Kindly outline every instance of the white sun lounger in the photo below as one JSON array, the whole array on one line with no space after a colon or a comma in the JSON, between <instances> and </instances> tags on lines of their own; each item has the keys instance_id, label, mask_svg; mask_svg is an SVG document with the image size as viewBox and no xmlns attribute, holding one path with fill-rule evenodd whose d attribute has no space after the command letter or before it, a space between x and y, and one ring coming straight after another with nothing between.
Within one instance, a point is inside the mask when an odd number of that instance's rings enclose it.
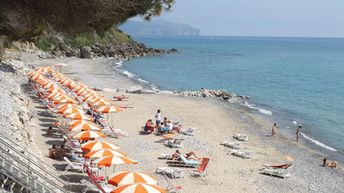
<instances>
[{"instance_id":1,"label":"white sun lounger","mask_svg":"<svg viewBox=\"0 0 344 193\"><path fill-rule=\"evenodd\" d=\"M184 176L183 172L184 171L178 168L163 167L159 167L156 169L156 173L160 174L165 175L171 178L182 178Z\"/></svg>"},{"instance_id":2,"label":"white sun lounger","mask_svg":"<svg viewBox=\"0 0 344 193\"><path fill-rule=\"evenodd\" d=\"M182 147L182 143L183 139L171 139L173 140L169 140L164 143L165 146L172 148L180 148Z\"/></svg>"},{"instance_id":3,"label":"white sun lounger","mask_svg":"<svg viewBox=\"0 0 344 193\"><path fill-rule=\"evenodd\" d=\"M240 143L237 142L223 141L219 144L224 146L227 147L234 149L240 149Z\"/></svg>"},{"instance_id":4,"label":"white sun lounger","mask_svg":"<svg viewBox=\"0 0 344 193\"><path fill-rule=\"evenodd\" d=\"M275 177L286 178L290 177L290 173L286 169L274 168L269 167L267 168L263 168L260 173L263 174L273 176Z\"/></svg>"},{"instance_id":5,"label":"white sun lounger","mask_svg":"<svg viewBox=\"0 0 344 193\"><path fill-rule=\"evenodd\" d=\"M158 159L172 159L172 154L162 153L158 156Z\"/></svg>"},{"instance_id":6,"label":"white sun lounger","mask_svg":"<svg viewBox=\"0 0 344 193\"><path fill-rule=\"evenodd\" d=\"M235 133L233 136L233 138L239 141L248 141L248 136L245 134Z\"/></svg>"},{"instance_id":7,"label":"white sun lounger","mask_svg":"<svg viewBox=\"0 0 344 193\"><path fill-rule=\"evenodd\" d=\"M244 159L251 159L253 156L253 152L246 151L240 150L233 150L235 149L229 151L231 152L228 152L232 155L240 157Z\"/></svg>"},{"instance_id":8,"label":"white sun lounger","mask_svg":"<svg viewBox=\"0 0 344 193\"><path fill-rule=\"evenodd\" d=\"M120 129L112 129L108 127L106 127L102 130L100 131L106 135L106 136L115 138L126 137L130 135L128 133L123 131Z\"/></svg>"},{"instance_id":9,"label":"white sun lounger","mask_svg":"<svg viewBox=\"0 0 344 193\"><path fill-rule=\"evenodd\" d=\"M82 193L85 193L89 191L94 192L100 192L100 193L103 191L99 190L99 188L97 186L90 181L83 179L79 182L82 182L80 183L86 187L82 190ZM101 188L107 193L109 193L114 189L112 188L105 187L101 185Z\"/></svg>"},{"instance_id":10,"label":"white sun lounger","mask_svg":"<svg viewBox=\"0 0 344 193\"><path fill-rule=\"evenodd\" d=\"M66 172L70 170L73 170L82 171L82 173L84 173L83 166L83 164L81 163L76 162L72 162L66 157L64 157L64 159L67 163L68 164L65 169L65 173Z\"/></svg>"},{"instance_id":11,"label":"white sun lounger","mask_svg":"<svg viewBox=\"0 0 344 193\"><path fill-rule=\"evenodd\" d=\"M179 132L185 135L194 136L195 134L195 132L196 128L186 128L188 129L183 129Z\"/></svg>"}]
</instances>

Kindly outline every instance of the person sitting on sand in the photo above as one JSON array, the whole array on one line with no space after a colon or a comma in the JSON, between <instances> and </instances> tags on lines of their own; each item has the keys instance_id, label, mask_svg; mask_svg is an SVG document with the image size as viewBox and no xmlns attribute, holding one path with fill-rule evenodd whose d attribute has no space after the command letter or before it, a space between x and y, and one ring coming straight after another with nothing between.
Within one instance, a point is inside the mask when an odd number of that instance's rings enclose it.
<instances>
[{"instance_id":1,"label":"person sitting on sand","mask_svg":"<svg viewBox=\"0 0 344 193\"><path fill-rule=\"evenodd\" d=\"M49 158L54 159L56 158L56 145L55 144L51 146L53 147L50 149L49 150Z\"/></svg>"},{"instance_id":2,"label":"person sitting on sand","mask_svg":"<svg viewBox=\"0 0 344 193\"><path fill-rule=\"evenodd\" d=\"M185 158L189 160L197 160L199 159L193 151L189 152L185 154ZM174 154L172 154L172 160L179 160L180 158L181 153L180 152L179 150L176 150Z\"/></svg>"},{"instance_id":3,"label":"person sitting on sand","mask_svg":"<svg viewBox=\"0 0 344 193\"><path fill-rule=\"evenodd\" d=\"M161 134L164 133L168 133L172 131L173 127L173 125L171 121L168 121L166 125L163 126L165 127L161 127L160 130Z\"/></svg>"},{"instance_id":4,"label":"person sitting on sand","mask_svg":"<svg viewBox=\"0 0 344 193\"><path fill-rule=\"evenodd\" d=\"M53 134L53 130L51 126L50 126L47 131L47 135L50 136L54 135Z\"/></svg>"},{"instance_id":5,"label":"person sitting on sand","mask_svg":"<svg viewBox=\"0 0 344 193\"><path fill-rule=\"evenodd\" d=\"M332 161L328 160L325 158L323 160L323 167L324 167L328 166L326 167L336 168L337 166L337 162L336 161Z\"/></svg>"},{"instance_id":6,"label":"person sitting on sand","mask_svg":"<svg viewBox=\"0 0 344 193\"><path fill-rule=\"evenodd\" d=\"M182 125L180 124L179 123L179 122L175 122L177 123L173 123L173 126L172 131L177 131L178 134L182 129Z\"/></svg>"},{"instance_id":7,"label":"person sitting on sand","mask_svg":"<svg viewBox=\"0 0 344 193\"><path fill-rule=\"evenodd\" d=\"M156 127L153 126L152 119L149 119L146 123L144 128L144 132L146 133L150 133L154 132L154 128Z\"/></svg>"},{"instance_id":8,"label":"person sitting on sand","mask_svg":"<svg viewBox=\"0 0 344 193\"><path fill-rule=\"evenodd\" d=\"M167 117L164 117L163 122L162 121L163 125L165 125L166 126L168 122Z\"/></svg>"}]
</instances>

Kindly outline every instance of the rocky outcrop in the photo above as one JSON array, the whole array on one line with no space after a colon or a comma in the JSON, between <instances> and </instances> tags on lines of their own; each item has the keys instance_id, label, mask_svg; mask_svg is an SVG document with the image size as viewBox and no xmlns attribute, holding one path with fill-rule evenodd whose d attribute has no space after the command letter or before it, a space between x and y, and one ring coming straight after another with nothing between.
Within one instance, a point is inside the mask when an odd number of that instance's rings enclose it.
<instances>
[{"instance_id":1,"label":"rocky outcrop","mask_svg":"<svg viewBox=\"0 0 344 193\"><path fill-rule=\"evenodd\" d=\"M234 93L230 93L223 90L212 90L201 88L200 90L196 91L176 91L175 93L180 96L198 97L215 98L227 101L233 103L241 103L245 101L246 99L250 99L249 98L248 96L238 95Z\"/></svg>"},{"instance_id":2,"label":"rocky outcrop","mask_svg":"<svg viewBox=\"0 0 344 193\"><path fill-rule=\"evenodd\" d=\"M27 82L27 80L24 71L25 65L18 61L4 61L0 62L0 93L1 91L0 100L1 105L0 112L0 134L6 136L23 144L27 143L30 139L30 132L27 128L32 115L27 107L28 101L22 91L23 87L21 86Z\"/></svg>"},{"instance_id":3,"label":"rocky outcrop","mask_svg":"<svg viewBox=\"0 0 344 193\"><path fill-rule=\"evenodd\" d=\"M83 47L80 47L80 58L92 58L92 55L91 48L85 46L81 46Z\"/></svg>"}]
</instances>

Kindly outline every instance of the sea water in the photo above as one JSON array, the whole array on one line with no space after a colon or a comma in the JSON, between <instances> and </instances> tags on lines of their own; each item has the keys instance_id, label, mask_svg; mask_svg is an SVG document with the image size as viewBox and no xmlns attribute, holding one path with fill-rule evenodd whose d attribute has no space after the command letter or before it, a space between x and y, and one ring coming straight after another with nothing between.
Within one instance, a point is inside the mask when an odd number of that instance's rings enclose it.
<instances>
[{"instance_id":1,"label":"sea water","mask_svg":"<svg viewBox=\"0 0 344 193\"><path fill-rule=\"evenodd\" d=\"M243 95L252 97L246 105L268 116L273 120L277 120L282 130L294 133L298 124L303 124L303 140L316 147L326 155L333 159L344 161L344 44L344 39L328 38L269 38L247 37L195 37L191 38L165 37L134 37L150 47L167 49L175 48L179 51L175 54L171 54L154 57L145 57L124 62L123 67L128 75L156 86L161 89L176 90L185 90L205 88L214 89L222 89Z\"/></svg>"}]
</instances>

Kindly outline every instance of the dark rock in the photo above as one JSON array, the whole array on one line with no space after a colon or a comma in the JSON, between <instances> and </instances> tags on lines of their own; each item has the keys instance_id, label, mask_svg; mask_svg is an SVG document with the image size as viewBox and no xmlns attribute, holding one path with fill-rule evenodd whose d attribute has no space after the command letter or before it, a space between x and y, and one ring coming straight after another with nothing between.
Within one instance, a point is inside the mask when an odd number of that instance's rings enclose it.
<instances>
[{"instance_id":1,"label":"dark rock","mask_svg":"<svg viewBox=\"0 0 344 193\"><path fill-rule=\"evenodd\" d=\"M92 58L92 55L91 48L90 48L86 46L82 46L81 48L80 46L80 58Z\"/></svg>"},{"instance_id":2,"label":"dark rock","mask_svg":"<svg viewBox=\"0 0 344 193\"><path fill-rule=\"evenodd\" d=\"M179 51L175 48L173 48L167 51L168 54L173 54L178 52Z\"/></svg>"}]
</instances>

